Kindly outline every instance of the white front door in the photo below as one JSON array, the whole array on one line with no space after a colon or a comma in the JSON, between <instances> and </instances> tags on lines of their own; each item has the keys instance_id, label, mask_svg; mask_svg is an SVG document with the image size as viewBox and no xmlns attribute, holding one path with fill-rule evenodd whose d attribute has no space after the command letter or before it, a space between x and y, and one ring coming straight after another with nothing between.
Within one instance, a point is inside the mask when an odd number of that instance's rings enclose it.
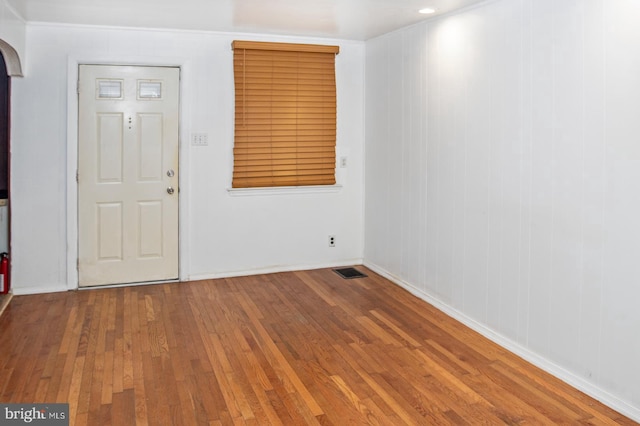
<instances>
[{"instance_id":1,"label":"white front door","mask_svg":"<svg viewBox=\"0 0 640 426\"><path fill-rule=\"evenodd\" d=\"M78 216L79 286L86 286L170 280L178 279L178 154L179 68L83 65L79 69Z\"/></svg>"}]
</instances>

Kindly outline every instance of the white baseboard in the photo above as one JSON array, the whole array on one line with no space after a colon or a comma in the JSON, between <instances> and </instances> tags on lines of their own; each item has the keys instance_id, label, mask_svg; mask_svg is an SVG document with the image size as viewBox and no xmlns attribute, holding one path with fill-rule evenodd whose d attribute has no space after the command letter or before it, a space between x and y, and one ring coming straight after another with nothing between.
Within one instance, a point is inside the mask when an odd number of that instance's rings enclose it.
<instances>
[{"instance_id":1,"label":"white baseboard","mask_svg":"<svg viewBox=\"0 0 640 426\"><path fill-rule=\"evenodd\" d=\"M283 265L245 270L227 271L217 273L195 274L188 275L187 281L193 281L213 279L237 277L284 272L309 270L359 265L363 264L363 258L358 258L327 264L293 265ZM12 288L12 295L23 295L42 294L69 291L119 287L161 284L173 281L159 281L157 282L151 282L131 283L102 286L73 288L69 288L65 285L40 286L22 287Z\"/></svg>"},{"instance_id":2,"label":"white baseboard","mask_svg":"<svg viewBox=\"0 0 640 426\"><path fill-rule=\"evenodd\" d=\"M18 287L12 287L11 291L14 296L25 295L39 294L52 293L60 292L69 291L66 285L62 284L56 284L58 285L46 286Z\"/></svg>"},{"instance_id":3,"label":"white baseboard","mask_svg":"<svg viewBox=\"0 0 640 426\"><path fill-rule=\"evenodd\" d=\"M375 264L364 261L363 265L410 292L417 297L434 306L439 310L513 353L563 381L633 420L640 422L640 407L636 407L581 377L545 358L514 341L500 334L483 324L478 322L456 309L444 303L437 298L416 287L410 283L403 280Z\"/></svg>"},{"instance_id":4,"label":"white baseboard","mask_svg":"<svg viewBox=\"0 0 640 426\"><path fill-rule=\"evenodd\" d=\"M193 274L189 275L189 281L195 281L202 280L226 278L246 276L284 272L298 271L331 268L359 265L363 264L363 258L358 258L327 264L290 265L280 265L261 268L243 270L227 271L215 273L199 274Z\"/></svg>"}]
</instances>

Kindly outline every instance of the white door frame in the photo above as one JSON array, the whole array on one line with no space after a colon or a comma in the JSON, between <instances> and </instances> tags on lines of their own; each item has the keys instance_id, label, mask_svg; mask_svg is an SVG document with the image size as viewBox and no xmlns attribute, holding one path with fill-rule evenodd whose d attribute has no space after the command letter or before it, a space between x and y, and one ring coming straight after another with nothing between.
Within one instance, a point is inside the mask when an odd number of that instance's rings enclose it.
<instances>
[{"instance_id":1,"label":"white door frame","mask_svg":"<svg viewBox=\"0 0 640 426\"><path fill-rule=\"evenodd\" d=\"M179 205L179 281L186 281L189 274L187 269L189 256L188 245L189 225L185 219L188 215L187 207L189 194L188 175L187 171L189 162L188 138L184 118L189 116L189 112L185 105L191 105L188 92L184 90L185 84L189 78L190 60L186 58L153 57L144 62L138 60L87 55L80 57L69 57L68 61L67 104L67 175L67 207L66 211L67 219L67 251L66 255L67 281L67 290L75 290L79 288L79 278L77 266L78 258L78 187L76 179L78 156L78 95L77 91L78 71L80 65L95 65L176 67L180 68L179 99L179 169L183 172L179 174L179 186L180 190Z\"/></svg>"}]
</instances>

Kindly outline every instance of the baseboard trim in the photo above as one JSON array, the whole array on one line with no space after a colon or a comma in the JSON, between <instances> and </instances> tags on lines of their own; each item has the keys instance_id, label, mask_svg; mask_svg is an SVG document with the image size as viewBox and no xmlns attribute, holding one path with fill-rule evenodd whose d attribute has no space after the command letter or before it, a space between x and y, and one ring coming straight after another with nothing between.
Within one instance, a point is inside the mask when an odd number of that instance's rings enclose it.
<instances>
[{"instance_id":1,"label":"baseboard trim","mask_svg":"<svg viewBox=\"0 0 640 426\"><path fill-rule=\"evenodd\" d=\"M260 268L244 270L226 271L217 273L197 274L189 274L186 281L195 281L246 276L284 272L298 271L329 268L350 266L363 265L363 258L355 258L355 259L323 264L297 265L282 265ZM173 282L181 282L182 280L176 281L163 281L151 282L129 283L104 286L69 288L65 285L46 286L16 287L12 288L12 293L17 296L22 295L42 294L69 291L124 287L131 286L159 284Z\"/></svg>"},{"instance_id":2,"label":"baseboard trim","mask_svg":"<svg viewBox=\"0 0 640 426\"><path fill-rule=\"evenodd\" d=\"M39 294L53 293L71 291L66 285L55 285L53 286L44 286L22 287L13 287L12 292L14 296L26 295Z\"/></svg>"},{"instance_id":3,"label":"baseboard trim","mask_svg":"<svg viewBox=\"0 0 640 426\"><path fill-rule=\"evenodd\" d=\"M199 274L193 274L189 275L189 281L194 281L227 278L265 274L319 269L350 266L363 265L363 258L357 258L338 262L322 264L300 265L280 265L261 268L243 270L227 271L217 273Z\"/></svg>"},{"instance_id":4,"label":"baseboard trim","mask_svg":"<svg viewBox=\"0 0 640 426\"><path fill-rule=\"evenodd\" d=\"M635 421L640 422L640 408L636 407L592 383L545 358L514 341L500 334L483 324L478 322L456 309L444 303L435 297L394 275L383 268L373 263L363 261L363 265L435 307L442 312L465 325L506 349L586 394Z\"/></svg>"}]
</instances>

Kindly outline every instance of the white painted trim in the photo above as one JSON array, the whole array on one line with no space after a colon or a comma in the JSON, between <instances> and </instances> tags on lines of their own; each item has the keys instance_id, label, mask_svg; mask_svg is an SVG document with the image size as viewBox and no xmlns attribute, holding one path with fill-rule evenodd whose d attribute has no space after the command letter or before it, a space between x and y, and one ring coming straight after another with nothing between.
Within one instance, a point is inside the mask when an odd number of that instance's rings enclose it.
<instances>
[{"instance_id":1,"label":"white painted trim","mask_svg":"<svg viewBox=\"0 0 640 426\"><path fill-rule=\"evenodd\" d=\"M506 349L545 371L633 420L640 422L640 408L636 407L579 376L554 363L514 341L500 334L483 324L478 322L456 309L444 303L435 297L407 282L373 263L364 261L364 266L377 273L435 307L442 312L465 325Z\"/></svg>"},{"instance_id":2,"label":"white painted trim","mask_svg":"<svg viewBox=\"0 0 640 426\"><path fill-rule=\"evenodd\" d=\"M24 287L17 289L13 289L11 294L16 296L23 295L43 294L69 291L69 289L63 285L58 284L54 286L44 286ZM164 284L171 283L179 283L182 281L174 280L168 280L166 281L153 281L149 282L127 283L110 285L83 287L79 287L75 290L81 291L105 289L125 287L129 287Z\"/></svg>"},{"instance_id":3,"label":"white painted trim","mask_svg":"<svg viewBox=\"0 0 640 426\"><path fill-rule=\"evenodd\" d=\"M79 287L78 291L96 290L103 289L108 289L126 287L133 287L142 286L155 285L175 283L180 283L180 280L166 280L164 281L157 281L141 282L127 283L108 285L99 285L95 286Z\"/></svg>"},{"instance_id":4,"label":"white painted trim","mask_svg":"<svg viewBox=\"0 0 640 426\"><path fill-rule=\"evenodd\" d=\"M12 294L15 296L28 295L41 294L52 293L65 292L69 290L64 284L54 284L52 285L46 285L34 286L28 287L12 288Z\"/></svg>"},{"instance_id":5,"label":"white painted trim","mask_svg":"<svg viewBox=\"0 0 640 426\"><path fill-rule=\"evenodd\" d=\"M3 54L7 74L12 77L23 77L23 74L21 62L18 52L8 43L0 38L0 54Z\"/></svg>"},{"instance_id":6,"label":"white painted trim","mask_svg":"<svg viewBox=\"0 0 640 426\"><path fill-rule=\"evenodd\" d=\"M98 30L111 31L129 31L171 33L178 34L191 34L207 36L210 35L228 37L238 40L244 39L254 41L290 41L296 43L303 39L309 43L325 45L363 45L367 42L363 40L336 38L334 37L310 36L291 34L273 34L249 32L222 31L216 30L197 30L155 27L144 27L128 26L62 23L39 21L29 21L24 24L34 27L44 27L57 28ZM231 43L228 48L231 50ZM489 0L492 1L500 1L498 0Z\"/></svg>"},{"instance_id":7,"label":"white painted trim","mask_svg":"<svg viewBox=\"0 0 640 426\"><path fill-rule=\"evenodd\" d=\"M323 264L303 265L289 266L281 265L269 267L246 270L228 271L218 273L204 274L196 274L189 276L188 281L194 281L227 278L256 275L309 270L341 267L363 265L363 258L358 258L329 264Z\"/></svg>"},{"instance_id":8,"label":"white painted trim","mask_svg":"<svg viewBox=\"0 0 640 426\"><path fill-rule=\"evenodd\" d=\"M67 75L68 79L67 84L67 176L67 206L66 210L67 224L67 290L78 289L78 272L77 268L78 250L78 203L77 194L78 186L76 181L77 165L78 143L78 95L77 91L78 79L78 66L82 61L69 57Z\"/></svg>"},{"instance_id":9,"label":"white painted trim","mask_svg":"<svg viewBox=\"0 0 640 426\"><path fill-rule=\"evenodd\" d=\"M331 193L336 193L342 190L342 185L328 185L324 186L299 186L277 187L245 188L227 188L228 194L234 197L259 196L270 195L283 195L306 194Z\"/></svg>"},{"instance_id":10,"label":"white painted trim","mask_svg":"<svg viewBox=\"0 0 640 426\"><path fill-rule=\"evenodd\" d=\"M77 268L78 250L78 200L77 196L78 186L76 181L78 145L78 99L77 86L79 65L89 64L153 66L162 67L180 67L179 130L180 199L179 209L179 280L184 281L188 275L188 238L189 232L188 219L188 204L189 195L188 174L184 171L189 170L189 155L188 144L182 142L189 140L185 118L189 116L190 112L187 105L191 105L184 89L191 66L189 58L146 57L142 61L137 57L122 56L112 57L98 54L94 56L86 55L80 57L72 56L68 57L67 102L67 206L66 210L67 218L67 267L66 290L75 290L79 288L79 280Z\"/></svg>"}]
</instances>

